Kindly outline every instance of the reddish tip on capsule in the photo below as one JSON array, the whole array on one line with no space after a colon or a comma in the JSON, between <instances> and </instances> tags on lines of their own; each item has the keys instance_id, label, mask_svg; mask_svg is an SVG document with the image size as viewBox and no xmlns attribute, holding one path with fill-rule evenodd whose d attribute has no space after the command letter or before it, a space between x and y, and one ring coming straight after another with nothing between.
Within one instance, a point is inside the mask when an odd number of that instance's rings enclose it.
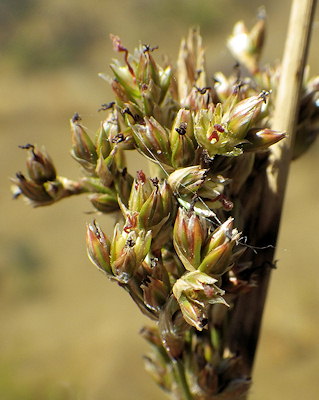
<instances>
[{"instance_id":1,"label":"reddish tip on capsule","mask_svg":"<svg viewBox=\"0 0 319 400\"><path fill-rule=\"evenodd\" d=\"M217 143L219 140L219 136L216 130L214 130L210 135L208 138L209 141L213 141L211 140L215 139Z\"/></svg>"},{"instance_id":2,"label":"reddish tip on capsule","mask_svg":"<svg viewBox=\"0 0 319 400\"><path fill-rule=\"evenodd\" d=\"M143 171L142 170L138 170L140 171L137 171L137 179L140 183L144 184L146 181L146 177Z\"/></svg>"}]
</instances>

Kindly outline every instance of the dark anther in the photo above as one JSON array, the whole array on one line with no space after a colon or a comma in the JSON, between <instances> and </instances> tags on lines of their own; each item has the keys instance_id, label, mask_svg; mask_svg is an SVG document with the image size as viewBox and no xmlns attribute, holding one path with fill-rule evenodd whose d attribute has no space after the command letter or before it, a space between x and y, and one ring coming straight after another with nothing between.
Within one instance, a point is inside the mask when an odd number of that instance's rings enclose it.
<instances>
[{"instance_id":1,"label":"dark anther","mask_svg":"<svg viewBox=\"0 0 319 400\"><path fill-rule=\"evenodd\" d=\"M25 149L30 149L32 153L33 159L35 161L40 162L38 163L43 163L43 158L40 152L36 153L35 150L35 146L31 144L28 144L24 146L19 146L20 148Z\"/></svg>"},{"instance_id":2,"label":"dark anther","mask_svg":"<svg viewBox=\"0 0 319 400\"><path fill-rule=\"evenodd\" d=\"M122 116L123 115L127 114L133 117L131 118L134 118L134 116L130 109L128 108L130 107L126 107L120 112L122 112Z\"/></svg>"},{"instance_id":3,"label":"dark anther","mask_svg":"<svg viewBox=\"0 0 319 400\"><path fill-rule=\"evenodd\" d=\"M119 133L113 137L111 141L113 142L111 143L120 143L124 141L125 139L125 138L124 134L120 133Z\"/></svg>"},{"instance_id":4,"label":"dark anther","mask_svg":"<svg viewBox=\"0 0 319 400\"><path fill-rule=\"evenodd\" d=\"M126 107L121 111L122 113L122 115L128 114L129 115L134 119L134 122L139 122L141 121L141 117L137 114L133 114L129 108L130 107Z\"/></svg>"},{"instance_id":5,"label":"dark anther","mask_svg":"<svg viewBox=\"0 0 319 400\"><path fill-rule=\"evenodd\" d=\"M126 242L126 247L134 247L135 243L133 239L132 238L128 238Z\"/></svg>"},{"instance_id":6,"label":"dark anther","mask_svg":"<svg viewBox=\"0 0 319 400\"><path fill-rule=\"evenodd\" d=\"M264 103L266 103L267 96L271 93L270 92L265 90L262 90L262 91L259 95L260 98L262 98Z\"/></svg>"},{"instance_id":7,"label":"dark anther","mask_svg":"<svg viewBox=\"0 0 319 400\"><path fill-rule=\"evenodd\" d=\"M115 103L114 101L110 101L112 102L102 104L100 108L99 107L98 112L103 111L105 111L109 109L114 108L112 107L116 104Z\"/></svg>"},{"instance_id":8,"label":"dark anther","mask_svg":"<svg viewBox=\"0 0 319 400\"><path fill-rule=\"evenodd\" d=\"M156 177L154 178L152 178L150 179L153 185L157 188L158 188L159 183L159 179Z\"/></svg>"},{"instance_id":9,"label":"dark anther","mask_svg":"<svg viewBox=\"0 0 319 400\"><path fill-rule=\"evenodd\" d=\"M200 88L195 85L196 90L201 94L203 95L207 93L206 92L210 90L212 88L209 86L205 86L207 87Z\"/></svg>"},{"instance_id":10,"label":"dark anther","mask_svg":"<svg viewBox=\"0 0 319 400\"><path fill-rule=\"evenodd\" d=\"M185 135L186 134L187 124L186 122L182 122L178 128L175 128L175 130L176 130L178 134L183 135Z\"/></svg>"},{"instance_id":11,"label":"dark anther","mask_svg":"<svg viewBox=\"0 0 319 400\"><path fill-rule=\"evenodd\" d=\"M18 147L22 149L31 149L33 150L35 146L31 144L28 144L24 145L19 145Z\"/></svg>"},{"instance_id":12,"label":"dark anther","mask_svg":"<svg viewBox=\"0 0 319 400\"><path fill-rule=\"evenodd\" d=\"M143 44L144 47L143 52L143 53L152 52L155 50L156 50L160 47L159 46L151 47L151 46L147 44Z\"/></svg>"},{"instance_id":13,"label":"dark anther","mask_svg":"<svg viewBox=\"0 0 319 400\"><path fill-rule=\"evenodd\" d=\"M16 176L20 181L25 181L26 179L24 175L20 172L18 172L17 171Z\"/></svg>"},{"instance_id":14,"label":"dark anther","mask_svg":"<svg viewBox=\"0 0 319 400\"><path fill-rule=\"evenodd\" d=\"M80 115L76 112L73 116L72 118L72 122L75 123L81 120L81 119Z\"/></svg>"},{"instance_id":15,"label":"dark anther","mask_svg":"<svg viewBox=\"0 0 319 400\"><path fill-rule=\"evenodd\" d=\"M35 146L31 144L27 144L23 146L21 145L18 146L19 148L24 149L31 150L32 152L32 154L34 158L34 160L39 161L41 161L41 158L36 154L34 150L35 148Z\"/></svg>"}]
</instances>

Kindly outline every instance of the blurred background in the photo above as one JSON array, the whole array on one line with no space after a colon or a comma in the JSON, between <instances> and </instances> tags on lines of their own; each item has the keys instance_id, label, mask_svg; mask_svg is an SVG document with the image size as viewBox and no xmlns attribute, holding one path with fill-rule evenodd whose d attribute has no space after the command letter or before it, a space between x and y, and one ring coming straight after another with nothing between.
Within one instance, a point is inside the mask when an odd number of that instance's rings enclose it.
<instances>
[{"instance_id":1,"label":"blurred background","mask_svg":"<svg viewBox=\"0 0 319 400\"><path fill-rule=\"evenodd\" d=\"M89 203L84 196L63 201L50 208L33 209L22 202L11 200L9 177L19 170L24 171L25 152L17 147L27 143L44 144L55 162L59 174L74 178L79 176L78 166L70 157L69 119L76 111L80 114L89 133L93 135L103 117L97 110L101 104L112 100L112 94L107 84L98 77L98 72L109 72L108 65L114 55L108 33L118 34L131 51L139 42L159 46L156 57L166 53L175 61L181 36L193 25L200 25L207 53L208 72L230 71L234 63L224 45L236 20L243 19L252 27L259 7L265 5L268 16L268 34L264 57L265 62L281 59L291 1L268 0L173 0L90 0L0 0L0 43L1 53L0 76L1 165L0 288L0 399L5 400L124 400L165 399L165 394L160 391L143 369L142 354L149 350L138 333L146 320L125 293L95 270L87 259L84 240L85 223L93 218ZM251 400L288 399L316 399L319 392L318 372L319 368L319 301L318 242L319 206L318 166L319 146L318 141L306 155L292 165L277 255L278 269L274 271L267 304L251 395ZM319 73L318 43L319 33L319 15L317 10L309 59L312 75ZM113 220L98 215L97 219L106 231L111 232Z\"/></svg>"}]
</instances>

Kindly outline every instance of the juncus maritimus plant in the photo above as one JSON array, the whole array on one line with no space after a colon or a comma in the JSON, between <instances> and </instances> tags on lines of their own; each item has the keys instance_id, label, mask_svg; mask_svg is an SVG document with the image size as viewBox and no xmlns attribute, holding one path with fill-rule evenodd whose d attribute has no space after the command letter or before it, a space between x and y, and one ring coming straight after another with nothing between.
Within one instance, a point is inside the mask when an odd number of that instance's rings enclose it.
<instances>
[{"instance_id":1,"label":"juncus maritimus plant","mask_svg":"<svg viewBox=\"0 0 319 400\"><path fill-rule=\"evenodd\" d=\"M265 16L261 15L250 32L242 21L237 23L227 45L240 64L236 64L230 77L218 72L211 76L206 72L202 39L198 29L191 29L186 39L182 40L176 66L159 64L155 59L156 47L141 45L130 54L118 36L110 35L115 51L123 54L124 62L114 60L110 65L113 77L106 77L112 87L116 99L100 107L106 115L93 139L88 135L77 113L71 119L72 156L80 165L84 176L76 181L60 176L46 150L29 144L20 147L27 149L27 176L19 172L13 180L15 197L24 196L34 207L48 205L77 194L86 193L95 210L101 214L116 212L122 216L115 227L113 237L108 237L95 219L87 225L87 249L90 260L108 278L126 290L142 312L154 321L154 325L142 328L141 335L151 344L152 352L145 357L146 368L158 384L174 399L197 400L245 399L251 384L251 370L263 305L265 280L273 266L273 249L275 238L264 223L264 204L267 193L267 171L274 166L274 148L287 140L286 128L276 128L275 115L280 79L284 73L282 65L260 66L265 26ZM319 79L305 76L297 109L295 157L304 152L318 132L318 115ZM137 151L148 159L153 168L150 175L141 170L129 172L125 159L127 151ZM254 298L260 299L249 309Z\"/></svg>"}]
</instances>

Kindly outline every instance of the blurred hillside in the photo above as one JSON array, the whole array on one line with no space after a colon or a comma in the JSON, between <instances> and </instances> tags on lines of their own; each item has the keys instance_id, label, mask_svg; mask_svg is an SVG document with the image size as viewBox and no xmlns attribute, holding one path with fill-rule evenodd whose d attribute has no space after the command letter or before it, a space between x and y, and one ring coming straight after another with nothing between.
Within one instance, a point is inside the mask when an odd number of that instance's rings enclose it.
<instances>
[{"instance_id":1,"label":"blurred hillside","mask_svg":"<svg viewBox=\"0 0 319 400\"><path fill-rule=\"evenodd\" d=\"M44 144L55 162L59 174L74 178L78 176L78 167L69 155L70 142L68 119L78 111L90 134L94 134L103 115L97 111L101 104L112 100L112 94L106 83L97 76L98 72L109 72L108 65L114 54L108 37L110 32L119 35L130 50L140 42L159 46L156 57L166 53L174 63L180 40L190 26L200 25L207 52L207 65L212 74L219 70L230 71L234 63L224 44L236 21L243 18L250 27L254 22L258 6L265 5L268 16L268 35L264 58L266 63L281 57L291 1L227 0L130 0L115 1L107 0L0 0L0 84L2 96L0 106L2 160L0 169L2 222L0 230L0 400L159 400L165 397L143 370L142 354L148 351L138 333L145 320L125 293L94 270L87 258L84 243L85 223L93 218L89 202L81 197L60 203L51 208L32 209L21 201L12 201L9 189L9 177L19 170L24 170L25 152L17 147L27 143ZM318 169L319 142L306 155L292 166L278 251L278 270L274 271L256 368L251 400L315 399L319 392L317 376L319 369L318 318L319 292L317 230L319 219L318 207L319 189L315 181ZM318 9L309 60L312 74L319 73L318 44ZM104 230L111 232L113 220L97 215Z\"/></svg>"}]
</instances>

